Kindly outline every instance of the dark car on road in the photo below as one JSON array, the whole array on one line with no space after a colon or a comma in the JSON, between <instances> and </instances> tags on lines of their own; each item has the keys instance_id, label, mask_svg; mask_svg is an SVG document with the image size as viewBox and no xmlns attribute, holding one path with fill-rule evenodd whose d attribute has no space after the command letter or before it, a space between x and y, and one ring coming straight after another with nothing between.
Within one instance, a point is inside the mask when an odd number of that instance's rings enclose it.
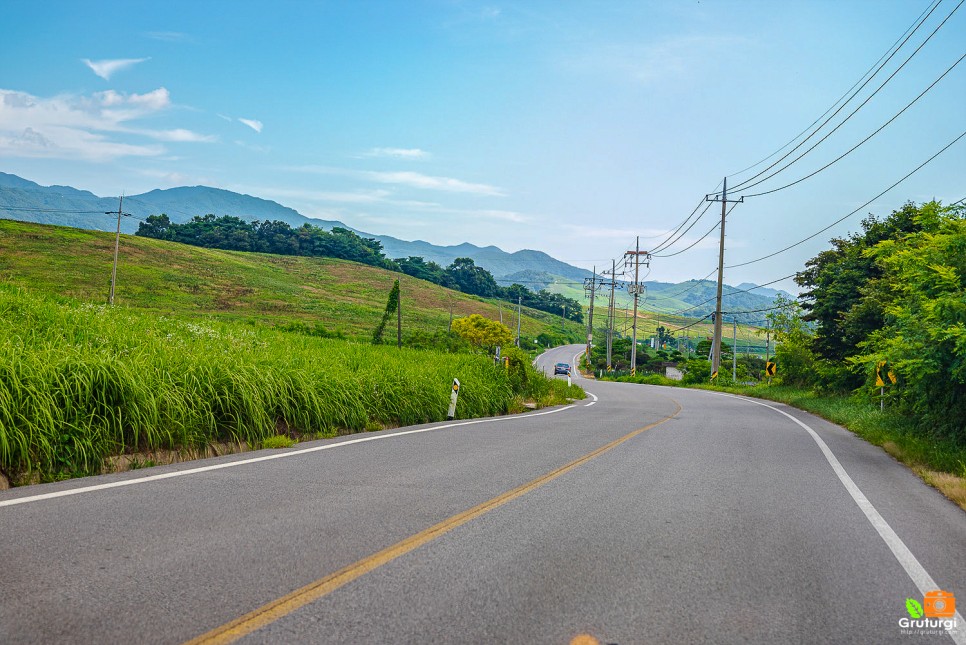
<instances>
[{"instance_id":1,"label":"dark car on road","mask_svg":"<svg viewBox=\"0 0 966 645\"><path fill-rule=\"evenodd\" d=\"M569 374L571 369L569 364L565 363L556 363L554 367L554 375L561 374Z\"/></svg>"}]
</instances>

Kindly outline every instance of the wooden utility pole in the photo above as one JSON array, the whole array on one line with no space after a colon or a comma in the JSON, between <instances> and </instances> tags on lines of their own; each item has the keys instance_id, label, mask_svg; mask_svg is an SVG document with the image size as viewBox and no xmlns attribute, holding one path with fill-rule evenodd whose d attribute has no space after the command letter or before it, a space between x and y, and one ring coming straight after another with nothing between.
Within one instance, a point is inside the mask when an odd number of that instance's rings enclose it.
<instances>
[{"instance_id":1,"label":"wooden utility pole","mask_svg":"<svg viewBox=\"0 0 966 645\"><path fill-rule=\"evenodd\" d=\"M595 294L598 284L596 270L596 266L594 266L592 278L584 280L585 289L589 288L590 292L590 300L588 318L587 345L586 350L586 355L589 362L591 353L593 336L593 325L594 303Z\"/></svg>"},{"instance_id":2,"label":"wooden utility pole","mask_svg":"<svg viewBox=\"0 0 966 645\"><path fill-rule=\"evenodd\" d=\"M628 289L633 295L632 343L631 354L631 375L636 374L637 333L637 326L638 302L639 296L644 290L639 281L640 255L650 256L647 251L641 252L639 246L639 237L637 237L635 251L625 253L625 257L633 254L635 263L634 282Z\"/></svg>"},{"instance_id":3,"label":"wooden utility pole","mask_svg":"<svg viewBox=\"0 0 966 645\"><path fill-rule=\"evenodd\" d=\"M725 242L725 223L727 211L727 178L725 177L723 183L723 190L720 198L715 195L706 196L707 201L720 201L722 205L721 210L720 236L719 247L719 258L717 275L716 306L714 322L714 336L712 346L712 357L711 378L716 377L720 366L721 343L722 337L722 296ZM743 202L743 198L731 201L737 203Z\"/></svg>"},{"instance_id":4,"label":"wooden utility pole","mask_svg":"<svg viewBox=\"0 0 966 645\"><path fill-rule=\"evenodd\" d=\"M401 280L400 283L400 288L398 293L397 302L397 348L401 348Z\"/></svg>"},{"instance_id":5,"label":"wooden utility pole","mask_svg":"<svg viewBox=\"0 0 966 645\"><path fill-rule=\"evenodd\" d=\"M608 321L606 341L606 357L607 369L609 372L612 368L613 333L615 322L615 298L616 276L616 260L612 260L612 266L610 288L611 286L608 309Z\"/></svg>"},{"instance_id":6,"label":"wooden utility pole","mask_svg":"<svg viewBox=\"0 0 966 645\"><path fill-rule=\"evenodd\" d=\"M119 238L122 213L123 193L119 199L119 207L117 213L117 226L112 273L111 280L109 298L109 305L113 305L114 301L116 278L119 249Z\"/></svg>"}]
</instances>

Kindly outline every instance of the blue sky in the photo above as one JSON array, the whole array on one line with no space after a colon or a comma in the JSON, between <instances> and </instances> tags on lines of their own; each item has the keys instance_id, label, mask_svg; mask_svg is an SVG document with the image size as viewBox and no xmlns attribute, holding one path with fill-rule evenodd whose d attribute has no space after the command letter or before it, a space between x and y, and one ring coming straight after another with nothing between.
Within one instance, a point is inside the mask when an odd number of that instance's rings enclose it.
<instances>
[{"instance_id":1,"label":"blue sky","mask_svg":"<svg viewBox=\"0 0 966 645\"><path fill-rule=\"evenodd\" d=\"M845 93L932 4L928 0L779 2L664 1L660 2L480 2L448 0L414 2L45 2L6 0L0 37L0 169L45 184L67 184L105 196L183 185L209 185L276 200L311 217L340 220L359 230L446 245L467 241L512 251L532 247L579 266L608 266L640 237L644 250L662 241L727 174L732 187L764 167L737 174L794 138ZM871 199L966 130L966 67L963 62L885 130L837 164L792 188L746 200L729 215L726 265L751 260L808 236ZM757 189L778 187L813 171L844 152L902 109L966 51L966 14L961 8L874 98L814 151ZM965 138L901 185L818 238L768 260L725 271L726 282L767 282L799 270L835 236L854 230L865 213L886 214L908 200L940 199L948 203L966 197L966 144ZM677 256L652 259L648 279L674 281L704 277L716 267L716 233ZM872 92L956 6L954 0L944 0L910 41L829 128ZM719 212L716 205L669 252L681 250L709 230Z\"/></svg>"}]
</instances>

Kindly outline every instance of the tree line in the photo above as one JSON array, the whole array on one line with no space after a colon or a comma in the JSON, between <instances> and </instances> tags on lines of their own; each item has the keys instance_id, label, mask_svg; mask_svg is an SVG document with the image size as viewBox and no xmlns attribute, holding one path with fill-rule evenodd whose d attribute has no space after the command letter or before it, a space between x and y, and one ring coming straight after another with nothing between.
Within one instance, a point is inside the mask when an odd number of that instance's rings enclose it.
<instances>
[{"instance_id":1,"label":"tree line","mask_svg":"<svg viewBox=\"0 0 966 645\"><path fill-rule=\"evenodd\" d=\"M246 221L236 216L196 216L182 224L172 223L166 214L150 216L140 223L136 235L215 249L343 259L398 272L472 295L502 299L545 312L564 315L566 319L580 323L584 321L580 301L544 290L534 292L521 284L513 284L508 287L499 286L490 271L476 265L472 258L456 258L447 268L421 257L389 259L383 252L381 243L374 239L362 237L347 229L339 227L328 230L308 224L295 228L282 221Z\"/></svg>"},{"instance_id":2,"label":"tree line","mask_svg":"<svg viewBox=\"0 0 966 645\"><path fill-rule=\"evenodd\" d=\"M881 220L871 215L861 222L862 231L831 240L832 248L817 254L795 278L804 291L800 303L785 301L779 310L769 315L779 341L776 354L783 382L821 390L856 393L864 397L876 397L884 387L891 405L914 420L923 432L947 437L966 444L966 311L966 207L944 206L935 201L917 205L910 202Z\"/></svg>"}]
</instances>

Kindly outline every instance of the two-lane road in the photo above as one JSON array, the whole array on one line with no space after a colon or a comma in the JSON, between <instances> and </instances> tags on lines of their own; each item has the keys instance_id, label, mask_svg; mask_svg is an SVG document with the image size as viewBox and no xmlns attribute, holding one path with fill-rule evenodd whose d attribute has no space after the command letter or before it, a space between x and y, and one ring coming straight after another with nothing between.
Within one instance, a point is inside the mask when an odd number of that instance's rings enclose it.
<instances>
[{"instance_id":1,"label":"two-lane road","mask_svg":"<svg viewBox=\"0 0 966 645\"><path fill-rule=\"evenodd\" d=\"M0 492L0 643L179 643L202 635L210 642L341 642L568 643L582 633L608 643L872 643L953 642L949 635L906 635L900 630L907 597L922 600L925 586L954 592L966 604L966 515L878 449L817 418L786 407L707 392L588 381L573 375L593 396L569 406L514 417L435 424L303 444L295 447ZM573 345L546 353L537 365L571 362L581 348Z\"/></svg>"}]
</instances>

